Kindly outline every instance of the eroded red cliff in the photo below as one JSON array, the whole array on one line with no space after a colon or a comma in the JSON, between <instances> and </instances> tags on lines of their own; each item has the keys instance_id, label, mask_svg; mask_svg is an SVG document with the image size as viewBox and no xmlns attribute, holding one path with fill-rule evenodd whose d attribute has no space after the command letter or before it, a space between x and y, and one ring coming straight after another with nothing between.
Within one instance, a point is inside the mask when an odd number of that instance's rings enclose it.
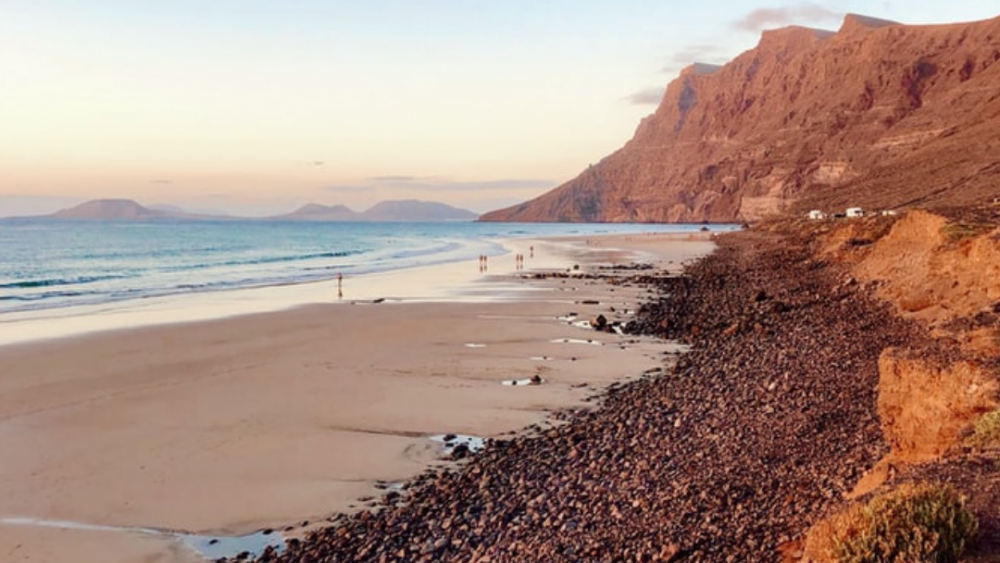
<instances>
[{"instance_id":1,"label":"eroded red cliff","mask_svg":"<svg viewBox=\"0 0 1000 563\"><path fill-rule=\"evenodd\" d=\"M481 220L508 221L680 222L753 220L771 213L816 206L833 212L851 204L868 208L930 207L967 204L1000 194L1000 31L1000 18L971 23L929 26L909 26L849 14L837 33L794 26L764 33L758 45L721 68L693 64L670 83L656 112L642 120L633 138L624 147L561 186L529 202L483 215Z\"/></svg>"}]
</instances>

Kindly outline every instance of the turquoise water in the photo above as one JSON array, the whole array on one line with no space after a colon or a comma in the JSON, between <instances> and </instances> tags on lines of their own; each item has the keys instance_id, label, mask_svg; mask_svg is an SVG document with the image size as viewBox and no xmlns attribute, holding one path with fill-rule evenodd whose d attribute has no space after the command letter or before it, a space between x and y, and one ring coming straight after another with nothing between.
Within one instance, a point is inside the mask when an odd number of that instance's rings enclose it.
<instances>
[{"instance_id":1,"label":"turquoise water","mask_svg":"<svg viewBox=\"0 0 1000 563\"><path fill-rule=\"evenodd\" d=\"M495 240L500 238L651 232L698 231L702 225L445 223L335 223L241 221L209 222L173 221L128 222L93 222L36 219L28 220L0 220L0 314L23 311L98 304L151 297L312 282L336 277L397 270L411 267L475 259L481 254L496 256L504 250ZM713 226L712 230L732 230L734 226Z\"/></svg>"}]
</instances>

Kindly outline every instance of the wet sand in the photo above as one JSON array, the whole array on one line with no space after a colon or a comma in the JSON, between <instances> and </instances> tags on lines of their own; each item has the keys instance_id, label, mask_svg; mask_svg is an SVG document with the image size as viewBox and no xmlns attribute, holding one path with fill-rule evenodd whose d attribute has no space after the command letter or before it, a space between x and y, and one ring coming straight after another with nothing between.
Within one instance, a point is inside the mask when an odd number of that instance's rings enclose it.
<instances>
[{"instance_id":1,"label":"wet sand","mask_svg":"<svg viewBox=\"0 0 1000 563\"><path fill-rule=\"evenodd\" d=\"M530 269L579 263L585 269L630 258L674 264L709 251L712 243L669 234L508 241L510 247L526 256L526 275L515 276L513 256L491 258L489 277L456 289L454 302L390 301L375 305L362 299L207 321L154 326L0 347L0 449L6 452L0 470L0 560L72 562L190 561L199 559L170 537L134 533L55 529L4 524L2 518L26 517L106 526L139 527L233 535L323 519L361 504L358 498L377 495L376 482L402 480L441 460L441 445L428 437L448 433L495 437L539 423L546 424L548 410L581 406L597 390L662 364L665 342L596 332L559 318L573 312L582 320L601 314L621 321L646 298L646 288L610 285L590 279L530 279ZM546 382L537 386L504 386L502 381L530 379L537 374ZM410 272L432 278L410 283L402 273L393 282L405 287L434 281L432 272ZM514 300L477 302L475 298L500 294ZM386 288L371 282L369 292Z\"/></svg>"}]
</instances>

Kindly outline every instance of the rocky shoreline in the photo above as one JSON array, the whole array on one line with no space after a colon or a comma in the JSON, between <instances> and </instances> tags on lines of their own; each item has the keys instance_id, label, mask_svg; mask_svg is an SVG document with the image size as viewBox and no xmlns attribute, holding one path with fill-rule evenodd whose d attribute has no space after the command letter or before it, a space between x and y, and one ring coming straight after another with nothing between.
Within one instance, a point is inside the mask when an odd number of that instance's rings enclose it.
<instances>
[{"instance_id":1,"label":"rocky shoreline","mask_svg":"<svg viewBox=\"0 0 1000 563\"><path fill-rule=\"evenodd\" d=\"M402 493L388 492L377 509L339 518L333 526L310 533L304 540L290 540L285 552L265 551L259 562L466 561L489 563L524 561L775 561L799 555L803 532L849 492L860 476L886 452L876 411L877 361L882 349L927 338L922 329L901 319L835 265L814 259L805 243L767 233L745 232L720 238L718 251L688 268L684 277L636 276L657 289L660 297L642 308L629 330L682 341L694 347L672 367L608 389L597 408L561 414L567 423L534 434L489 442L485 450L450 470L432 470L408 484Z\"/></svg>"}]
</instances>

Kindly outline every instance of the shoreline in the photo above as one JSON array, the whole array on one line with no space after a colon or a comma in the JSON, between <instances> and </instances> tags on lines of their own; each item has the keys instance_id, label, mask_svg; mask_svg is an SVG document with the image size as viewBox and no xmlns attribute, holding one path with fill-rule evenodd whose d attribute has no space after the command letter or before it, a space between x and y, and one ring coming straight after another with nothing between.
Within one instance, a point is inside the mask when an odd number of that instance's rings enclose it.
<instances>
[{"instance_id":1,"label":"shoreline","mask_svg":"<svg viewBox=\"0 0 1000 563\"><path fill-rule=\"evenodd\" d=\"M517 282L511 258L514 252L529 255L529 246L539 245L538 256L532 256L527 265L531 269L554 270L571 268L576 262L595 261L615 253L580 250L580 243L587 240L615 241L639 248L642 240L669 241L704 240L717 233L685 232L680 231L598 235L576 235L495 239L506 251L493 259L493 271L478 271L472 262L458 261L367 274L343 279L345 291L342 297L337 297L337 279L176 295L63 308L6 313L0 316L0 353L6 346L162 325L175 325L278 312L319 305L362 303L379 299L410 302L465 302L515 300L524 292L524 285Z\"/></svg>"},{"instance_id":2,"label":"shoreline","mask_svg":"<svg viewBox=\"0 0 1000 563\"><path fill-rule=\"evenodd\" d=\"M376 306L319 305L187 324L154 326L0 347L0 447L22 453L2 470L0 497L8 518L36 518L105 526L142 527L236 534L308 520L313 522L361 508L355 499L378 495L377 482L397 482L440 464L441 450L428 437L451 433L494 438L537 425L557 425L547 412L584 408L594 392L658 366L666 346L660 341L592 331L561 318L574 311L581 320L600 314L623 319L645 299L644 287L613 286L582 277L536 279L531 269L482 282L482 292L518 290L511 301L483 301L480 294L468 302L389 302ZM34 549L45 560L62 561L71 546L95 541L93 557L74 552L72 561L110 561L135 549L164 561L186 561L173 541L125 534L106 545L92 538L115 533L0 526L0 553ZM632 242L602 236L600 250L562 240L543 243L576 247L575 263L625 257L617 247L629 242L650 250L666 241L654 235ZM712 246L704 240L666 258L677 263ZM541 374L546 384L535 386L504 386L503 381L528 379ZM340 451L365 452L344 458ZM605 345L581 345L589 339Z\"/></svg>"}]
</instances>

